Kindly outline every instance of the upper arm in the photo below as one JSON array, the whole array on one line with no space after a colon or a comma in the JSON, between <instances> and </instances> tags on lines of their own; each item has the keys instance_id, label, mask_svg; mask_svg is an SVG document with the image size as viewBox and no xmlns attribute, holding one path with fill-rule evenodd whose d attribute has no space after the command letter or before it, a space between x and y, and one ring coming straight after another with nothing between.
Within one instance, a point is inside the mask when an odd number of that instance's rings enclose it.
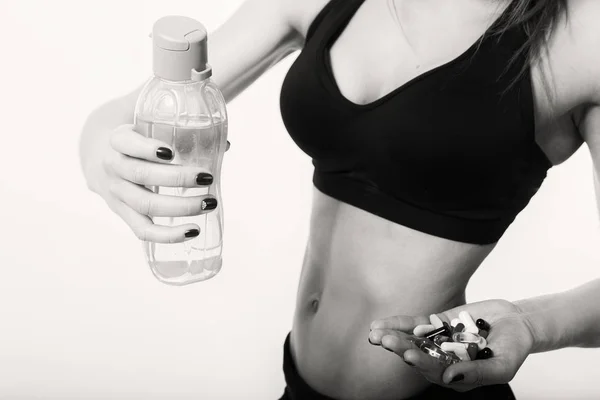
<instances>
[{"instance_id":1,"label":"upper arm","mask_svg":"<svg viewBox=\"0 0 600 400\"><path fill-rule=\"evenodd\" d=\"M592 105L586 109L578 126L580 134L586 143L590 151L594 171L593 172L594 185L599 213L600 211L600 105Z\"/></svg>"},{"instance_id":2,"label":"upper arm","mask_svg":"<svg viewBox=\"0 0 600 400\"><path fill-rule=\"evenodd\" d=\"M293 28L294 9L296 1L292 0L246 0L228 19L213 32L208 33L208 57L214 73L213 79L223 92L225 98L228 102L240 93L271 67L291 53L301 48L303 40L299 32Z\"/></svg>"},{"instance_id":3,"label":"upper arm","mask_svg":"<svg viewBox=\"0 0 600 400\"><path fill-rule=\"evenodd\" d=\"M594 170L593 174L594 184L599 213L600 211L600 23L600 0L568 0L568 18L567 33L569 45L565 47L565 52L560 55L570 67L564 69L574 77L569 80L578 93L578 103L583 106L583 110L576 123L577 128L582 138L587 145L591 155Z\"/></svg>"}]
</instances>

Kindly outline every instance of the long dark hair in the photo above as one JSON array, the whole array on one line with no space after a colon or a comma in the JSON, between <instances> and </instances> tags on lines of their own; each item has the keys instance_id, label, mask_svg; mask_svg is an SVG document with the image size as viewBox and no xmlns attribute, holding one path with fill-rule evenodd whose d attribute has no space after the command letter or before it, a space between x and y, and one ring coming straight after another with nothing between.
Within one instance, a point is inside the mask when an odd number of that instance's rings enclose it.
<instances>
[{"instance_id":1,"label":"long dark hair","mask_svg":"<svg viewBox=\"0 0 600 400\"><path fill-rule=\"evenodd\" d=\"M522 46L517 51L510 60L507 69L522 55L525 54L527 61L516 78L511 82L510 87L517 82L527 71L529 65L537 59L542 53L547 51L548 40L562 13L567 11L567 0L510 0L514 3L508 4L510 8L503 19L490 34L500 36L505 32L516 26L523 26L528 38ZM544 75L544 85L550 97L551 93L546 75Z\"/></svg>"}]
</instances>

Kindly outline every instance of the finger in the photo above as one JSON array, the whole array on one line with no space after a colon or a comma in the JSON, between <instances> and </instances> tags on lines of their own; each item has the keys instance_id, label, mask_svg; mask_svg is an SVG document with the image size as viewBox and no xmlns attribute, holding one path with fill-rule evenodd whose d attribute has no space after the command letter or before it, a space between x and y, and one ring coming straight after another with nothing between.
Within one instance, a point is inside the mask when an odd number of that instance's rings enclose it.
<instances>
[{"instance_id":1,"label":"finger","mask_svg":"<svg viewBox=\"0 0 600 400\"><path fill-rule=\"evenodd\" d=\"M397 331L390 334L385 335L380 339L380 343L383 348L387 350L395 353L401 356L404 352L412 347L412 344L407 340L405 338L407 335Z\"/></svg>"},{"instance_id":2,"label":"finger","mask_svg":"<svg viewBox=\"0 0 600 400\"><path fill-rule=\"evenodd\" d=\"M129 206L139 214L144 215L162 217L176 217L198 215L214 210L217 206L217 200L211 195L192 196L188 197L182 196L173 196L157 194L146 188L132 183L128 181L122 180L110 186L110 192L118 199Z\"/></svg>"},{"instance_id":3,"label":"finger","mask_svg":"<svg viewBox=\"0 0 600 400\"><path fill-rule=\"evenodd\" d=\"M416 369L428 380L437 384L442 384L442 376L446 366L433 357L413 347L399 354L408 365L412 366Z\"/></svg>"},{"instance_id":4,"label":"finger","mask_svg":"<svg viewBox=\"0 0 600 400\"><path fill-rule=\"evenodd\" d=\"M382 338L388 335L395 336L399 337L402 340L406 341L407 345L407 348L410 348L410 343L404 339L408 336L406 334L400 331L391 329L374 329L369 332L369 342L374 345L382 345Z\"/></svg>"},{"instance_id":5,"label":"finger","mask_svg":"<svg viewBox=\"0 0 600 400\"><path fill-rule=\"evenodd\" d=\"M133 124L126 124L120 126L114 130L110 137L110 143L113 149L120 153L154 162L167 162L172 160L174 156L173 149L164 142L153 138L148 138L133 130Z\"/></svg>"},{"instance_id":6,"label":"finger","mask_svg":"<svg viewBox=\"0 0 600 400\"><path fill-rule=\"evenodd\" d=\"M122 178L136 184L147 186L182 187L189 188L210 185L213 181L213 176L204 168L186 166L155 163L117 153L111 167L115 173Z\"/></svg>"},{"instance_id":7,"label":"finger","mask_svg":"<svg viewBox=\"0 0 600 400\"><path fill-rule=\"evenodd\" d=\"M500 384L508 382L512 379L508 370L506 364L496 359L492 358L485 360L480 360L466 361L454 364L446 369L443 375L443 382L449 384L457 377L464 376L459 382L464 385L468 385L472 387L487 385Z\"/></svg>"},{"instance_id":8,"label":"finger","mask_svg":"<svg viewBox=\"0 0 600 400\"><path fill-rule=\"evenodd\" d=\"M414 349L413 344L407 339L409 335L399 331L390 331L389 333L385 334L379 339L379 343L381 347L389 351L393 352L402 357L404 352L410 349Z\"/></svg>"},{"instance_id":9,"label":"finger","mask_svg":"<svg viewBox=\"0 0 600 400\"><path fill-rule=\"evenodd\" d=\"M408 332L412 332L417 325L424 324L429 324L429 316L412 316L398 315L396 316L388 317L386 318L375 320L370 325L371 329L393 329Z\"/></svg>"},{"instance_id":10,"label":"finger","mask_svg":"<svg viewBox=\"0 0 600 400\"><path fill-rule=\"evenodd\" d=\"M160 243L178 243L192 238L198 236L200 229L198 225L190 223L177 226L164 226L154 224L150 218L144 215L141 215L119 200L114 200L109 203L109 207L131 228L134 233L140 240L144 241Z\"/></svg>"}]
</instances>

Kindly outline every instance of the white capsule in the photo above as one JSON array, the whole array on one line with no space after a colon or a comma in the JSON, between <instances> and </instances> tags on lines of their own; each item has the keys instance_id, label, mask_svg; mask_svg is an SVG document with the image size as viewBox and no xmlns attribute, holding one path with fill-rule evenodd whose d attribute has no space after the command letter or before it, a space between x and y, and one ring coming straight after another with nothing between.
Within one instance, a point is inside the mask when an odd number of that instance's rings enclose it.
<instances>
[{"instance_id":1,"label":"white capsule","mask_svg":"<svg viewBox=\"0 0 600 400\"><path fill-rule=\"evenodd\" d=\"M423 325L418 325L414 328L413 333L416 336L423 336L428 333L434 330L435 329L433 325L425 324L421 324Z\"/></svg>"},{"instance_id":2,"label":"white capsule","mask_svg":"<svg viewBox=\"0 0 600 400\"><path fill-rule=\"evenodd\" d=\"M456 354L457 349L459 352L461 349L466 351L468 345L464 344L465 343L453 342L443 342L440 347L443 351L447 351L452 352Z\"/></svg>"},{"instance_id":3,"label":"white capsule","mask_svg":"<svg viewBox=\"0 0 600 400\"><path fill-rule=\"evenodd\" d=\"M459 313L459 317L462 323L464 324L465 328L467 328L471 326L475 326L476 328L476 325L469 313L467 311L463 311Z\"/></svg>"},{"instance_id":4,"label":"white capsule","mask_svg":"<svg viewBox=\"0 0 600 400\"><path fill-rule=\"evenodd\" d=\"M467 332L475 334L478 334L479 332L479 330L477 326L475 325L470 325L472 326L467 326L463 332Z\"/></svg>"},{"instance_id":5,"label":"white capsule","mask_svg":"<svg viewBox=\"0 0 600 400\"><path fill-rule=\"evenodd\" d=\"M481 340L477 343L478 349L479 350L483 350L486 346L487 348L487 342L485 338L481 337Z\"/></svg>"},{"instance_id":6,"label":"white capsule","mask_svg":"<svg viewBox=\"0 0 600 400\"><path fill-rule=\"evenodd\" d=\"M452 327L456 327L460 322L461 324L461 320L459 318L456 318L452 319L450 326L451 325Z\"/></svg>"},{"instance_id":7,"label":"white capsule","mask_svg":"<svg viewBox=\"0 0 600 400\"><path fill-rule=\"evenodd\" d=\"M453 353L461 359L461 361L469 361L471 360L467 350L466 348L461 348L463 349L458 349Z\"/></svg>"},{"instance_id":8,"label":"white capsule","mask_svg":"<svg viewBox=\"0 0 600 400\"><path fill-rule=\"evenodd\" d=\"M441 328L443 325L443 323L441 319L435 314L431 314L430 317L430 321L432 326L433 325L435 330L436 329Z\"/></svg>"}]
</instances>

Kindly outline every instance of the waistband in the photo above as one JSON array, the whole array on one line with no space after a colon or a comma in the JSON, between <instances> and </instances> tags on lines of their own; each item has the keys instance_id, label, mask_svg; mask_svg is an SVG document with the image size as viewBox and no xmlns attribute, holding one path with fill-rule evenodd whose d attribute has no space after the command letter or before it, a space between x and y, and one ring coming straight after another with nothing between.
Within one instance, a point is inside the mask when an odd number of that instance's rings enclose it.
<instances>
[{"instance_id":1,"label":"waistband","mask_svg":"<svg viewBox=\"0 0 600 400\"><path fill-rule=\"evenodd\" d=\"M492 385L480 387L467 392L458 392L451 389L436 385L432 385L423 392L406 400L424 400L438 398L446 400L516 400L513 392L508 384L503 384L499 385ZM283 367L286 384L284 397L279 400L339 400L327 396L318 392L308 385L299 374L292 356L290 342L291 332L285 337L284 348Z\"/></svg>"}]
</instances>

